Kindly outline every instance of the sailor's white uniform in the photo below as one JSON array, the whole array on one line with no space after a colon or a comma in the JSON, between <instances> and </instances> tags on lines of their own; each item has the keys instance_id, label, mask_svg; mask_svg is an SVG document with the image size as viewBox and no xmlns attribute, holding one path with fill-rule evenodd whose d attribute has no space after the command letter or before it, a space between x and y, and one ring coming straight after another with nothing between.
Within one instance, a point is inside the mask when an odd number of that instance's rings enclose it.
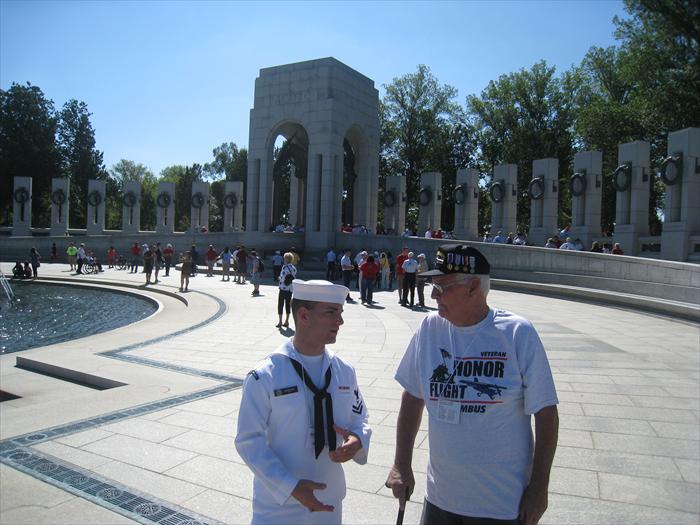
<instances>
[{"instance_id":1,"label":"sailor's white uniform","mask_svg":"<svg viewBox=\"0 0 700 525\"><path fill-rule=\"evenodd\" d=\"M341 504L346 492L345 479L342 464L331 462L327 444L317 459L314 453L312 396L295 370L290 359L300 360L300 355L289 340L269 356L247 376L244 384L235 443L238 453L254 473L253 524L298 524L341 523ZM327 391L332 399L335 424L350 431L360 439L362 447L353 459L360 464L366 464L371 432L368 423L368 413L358 387L355 371L352 366L326 348L322 368L324 373L331 366L331 381ZM326 484L326 489L315 491L316 498L323 503L335 506L335 512L311 512L290 495L300 479L306 479ZM344 442L342 436L336 435L338 447Z\"/></svg>"}]
</instances>

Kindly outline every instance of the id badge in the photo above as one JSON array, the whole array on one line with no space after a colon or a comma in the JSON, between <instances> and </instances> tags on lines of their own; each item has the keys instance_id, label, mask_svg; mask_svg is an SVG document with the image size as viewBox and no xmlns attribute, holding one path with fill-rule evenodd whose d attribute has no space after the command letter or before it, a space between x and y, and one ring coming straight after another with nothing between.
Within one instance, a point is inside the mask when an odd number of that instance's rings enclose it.
<instances>
[{"instance_id":1,"label":"id badge","mask_svg":"<svg viewBox=\"0 0 700 525\"><path fill-rule=\"evenodd\" d=\"M438 413L437 417L438 421L454 424L459 424L460 413L461 409L460 404L451 400L445 399L438 399Z\"/></svg>"}]
</instances>

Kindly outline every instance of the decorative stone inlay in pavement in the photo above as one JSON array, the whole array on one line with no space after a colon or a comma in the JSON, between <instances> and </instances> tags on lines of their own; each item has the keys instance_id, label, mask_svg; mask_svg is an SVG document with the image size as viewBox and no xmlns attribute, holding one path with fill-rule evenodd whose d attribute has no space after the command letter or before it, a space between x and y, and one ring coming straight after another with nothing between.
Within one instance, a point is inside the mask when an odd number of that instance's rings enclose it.
<instances>
[{"instance_id":1,"label":"decorative stone inlay in pavement","mask_svg":"<svg viewBox=\"0 0 700 525\"><path fill-rule=\"evenodd\" d=\"M170 339L188 333L211 323L223 316L227 309L226 304L217 297L197 291L216 301L218 306L217 312L203 321L187 328L162 336L97 354L107 357L224 382L218 386L124 409L71 423L60 425L0 441L0 462L45 482L79 496L140 523L168 525L216 525L220 522L196 514L97 475L44 453L26 448L33 445L122 420L162 410L240 388L243 380L232 376L168 363L130 355L126 352Z\"/></svg>"},{"instance_id":2,"label":"decorative stone inlay in pavement","mask_svg":"<svg viewBox=\"0 0 700 525\"><path fill-rule=\"evenodd\" d=\"M143 524L176 525L218 525L220 522L205 517L132 489L40 452L22 447L11 450L3 450L0 454L0 459L3 463L52 485L67 491Z\"/></svg>"}]
</instances>

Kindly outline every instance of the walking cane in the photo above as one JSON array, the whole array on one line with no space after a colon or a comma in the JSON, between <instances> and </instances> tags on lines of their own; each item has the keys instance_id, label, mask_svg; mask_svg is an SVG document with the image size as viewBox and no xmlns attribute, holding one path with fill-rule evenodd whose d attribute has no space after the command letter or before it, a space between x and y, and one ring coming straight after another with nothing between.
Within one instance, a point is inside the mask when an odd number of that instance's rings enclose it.
<instances>
[{"instance_id":1,"label":"walking cane","mask_svg":"<svg viewBox=\"0 0 700 525\"><path fill-rule=\"evenodd\" d=\"M406 511L399 508L397 516L396 525L403 525L404 513ZM404 505L404 510L405 508L405 503L408 502L409 498L409 487L406 487L406 497Z\"/></svg>"}]
</instances>

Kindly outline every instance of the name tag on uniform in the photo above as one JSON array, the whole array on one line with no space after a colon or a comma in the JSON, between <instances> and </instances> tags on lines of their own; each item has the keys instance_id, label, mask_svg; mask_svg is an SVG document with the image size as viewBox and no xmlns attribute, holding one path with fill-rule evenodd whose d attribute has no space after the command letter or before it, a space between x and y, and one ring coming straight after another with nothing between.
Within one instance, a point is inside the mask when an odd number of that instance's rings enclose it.
<instances>
[{"instance_id":1,"label":"name tag on uniform","mask_svg":"<svg viewBox=\"0 0 700 525\"><path fill-rule=\"evenodd\" d=\"M286 395L298 392L298 387L296 386L292 386L280 389L275 389L274 392L275 397L283 396Z\"/></svg>"},{"instance_id":2,"label":"name tag on uniform","mask_svg":"<svg viewBox=\"0 0 700 525\"><path fill-rule=\"evenodd\" d=\"M438 412L437 417L438 421L454 424L459 424L460 414L461 407L459 403L449 400L440 398L438 401Z\"/></svg>"}]
</instances>

